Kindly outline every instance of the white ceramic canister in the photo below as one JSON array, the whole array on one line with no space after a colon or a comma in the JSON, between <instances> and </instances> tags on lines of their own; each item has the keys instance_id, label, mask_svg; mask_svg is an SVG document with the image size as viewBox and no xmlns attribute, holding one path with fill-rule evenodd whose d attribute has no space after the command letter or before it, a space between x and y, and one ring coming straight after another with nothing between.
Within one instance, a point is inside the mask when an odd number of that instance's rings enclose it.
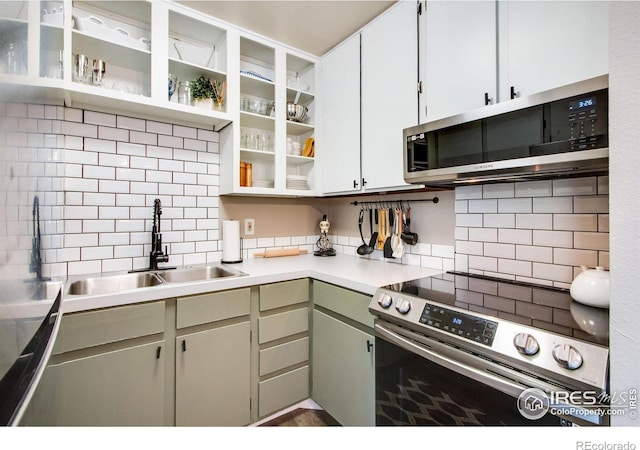
<instances>
[{"instance_id":1,"label":"white ceramic canister","mask_svg":"<svg viewBox=\"0 0 640 450\"><path fill-rule=\"evenodd\" d=\"M573 281L570 288L570 295L576 301L583 304L603 308L608 308L610 303L610 273L602 267L598 267L591 269L586 266L581 266L582 271Z\"/></svg>"}]
</instances>

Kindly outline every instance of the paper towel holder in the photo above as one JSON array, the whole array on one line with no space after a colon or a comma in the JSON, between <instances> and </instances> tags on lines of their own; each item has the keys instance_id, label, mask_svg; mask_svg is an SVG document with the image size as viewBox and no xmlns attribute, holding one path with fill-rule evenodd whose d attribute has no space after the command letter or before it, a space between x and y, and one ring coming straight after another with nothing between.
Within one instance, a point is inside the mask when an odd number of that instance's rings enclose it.
<instances>
[{"instance_id":1,"label":"paper towel holder","mask_svg":"<svg viewBox=\"0 0 640 450\"><path fill-rule=\"evenodd\" d=\"M221 263L228 264L232 264L239 263L243 262L243 238L241 237L239 238L240 246L240 259L231 261L226 261L223 259L222 258Z\"/></svg>"}]
</instances>

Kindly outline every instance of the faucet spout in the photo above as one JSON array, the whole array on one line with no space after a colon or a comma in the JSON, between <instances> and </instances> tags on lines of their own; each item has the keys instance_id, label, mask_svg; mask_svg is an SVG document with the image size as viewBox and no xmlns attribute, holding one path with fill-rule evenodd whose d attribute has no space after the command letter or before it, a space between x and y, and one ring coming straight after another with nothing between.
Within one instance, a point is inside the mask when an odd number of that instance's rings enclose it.
<instances>
[{"instance_id":1,"label":"faucet spout","mask_svg":"<svg viewBox=\"0 0 640 450\"><path fill-rule=\"evenodd\" d=\"M158 263L163 262L168 262L169 256L166 245L163 253L162 246L161 221L161 216L162 212L160 199L154 199L154 212L151 243L150 262L150 270L158 270Z\"/></svg>"}]
</instances>

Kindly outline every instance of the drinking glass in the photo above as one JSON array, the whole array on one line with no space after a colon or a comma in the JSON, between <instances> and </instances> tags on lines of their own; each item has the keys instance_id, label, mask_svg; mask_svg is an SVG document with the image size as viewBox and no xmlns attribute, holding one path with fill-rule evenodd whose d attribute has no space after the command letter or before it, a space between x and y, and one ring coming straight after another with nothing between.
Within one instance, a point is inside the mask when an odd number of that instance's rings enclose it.
<instances>
[{"instance_id":1,"label":"drinking glass","mask_svg":"<svg viewBox=\"0 0 640 450\"><path fill-rule=\"evenodd\" d=\"M101 86L103 81L106 68L106 64L103 60L95 59L93 61L93 84L97 86Z\"/></svg>"}]
</instances>

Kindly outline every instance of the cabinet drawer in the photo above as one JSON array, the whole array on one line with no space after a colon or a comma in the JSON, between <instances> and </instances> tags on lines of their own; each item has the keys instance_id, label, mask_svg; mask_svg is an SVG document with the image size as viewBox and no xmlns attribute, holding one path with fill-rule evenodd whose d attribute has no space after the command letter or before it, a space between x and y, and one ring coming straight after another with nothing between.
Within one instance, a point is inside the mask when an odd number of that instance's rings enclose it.
<instances>
[{"instance_id":1,"label":"cabinet drawer","mask_svg":"<svg viewBox=\"0 0 640 450\"><path fill-rule=\"evenodd\" d=\"M301 279L260 286L260 311L264 311L290 305L301 303L308 302L309 298L309 279Z\"/></svg>"},{"instance_id":2,"label":"cabinet drawer","mask_svg":"<svg viewBox=\"0 0 640 450\"><path fill-rule=\"evenodd\" d=\"M165 328L165 305L164 301L131 305L99 310L63 315L60 328L54 349L54 354L66 352L134 338L164 332Z\"/></svg>"},{"instance_id":3,"label":"cabinet drawer","mask_svg":"<svg viewBox=\"0 0 640 450\"><path fill-rule=\"evenodd\" d=\"M266 349L260 351L259 362L260 376L266 375L296 364L308 361L309 357L309 337L300 339Z\"/></svg>"},{"instance_id":4,"label":"cabinet drawer","mask_svg":"<svg viewBox=\"0 0 640 450\"><path fill-rule=\"evenodd\" d=\"M261 417L305 399L309 397L309 367L305 366L300 368L259 383L259 416Z\"/></svg>"},{"instance_id":5,"label":"cabinet drawer","mask_svg":"<svg viewBox=\"0 0 640 450\"><path fill-rule=\"evenodd\" d=\"M259 342L260 344L307 331L309 327L309 316L308 307L298 309L294 310L259 318L258 324L259 328Z\"/></svg>"},{"instance_id":6,"label":"cabinet drawer","mask_svg":"<svg viewBox=\"0 0 640 450\"><path fill-rule=\"evenodd\" d=\"M321 306L367 326L373 328L373 316L368 312L368 307L372 297L368 295L356 292L319 281L313 281L313 301L315 305Z\"/></svg>"},{"instance_id":7,"label":"cabinet drawer","mask_svg":"<svg viewBox=\"0 0 640 450\"><path fill-rule=\"evenodd\" d=\"M180 298L177 300L176 319L176 328L179 329L188 327L250 314L250 287L241 289L211 293Z\"/></svg>"}]
</instances>

